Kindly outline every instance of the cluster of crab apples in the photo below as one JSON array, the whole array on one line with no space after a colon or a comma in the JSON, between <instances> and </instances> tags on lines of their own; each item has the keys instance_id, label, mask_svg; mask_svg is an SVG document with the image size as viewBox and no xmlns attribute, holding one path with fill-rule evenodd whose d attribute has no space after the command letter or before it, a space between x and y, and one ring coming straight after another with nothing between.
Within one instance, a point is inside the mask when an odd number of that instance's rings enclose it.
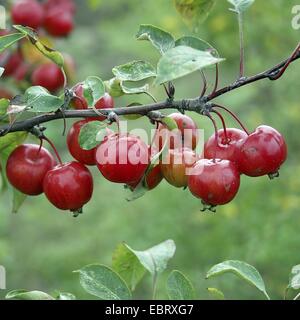
<instances>
[{"instance_id":1,"label":"cluster of crab apples","mask_svg":"<svg viewBox=\"0 0 300 320\"><path fill-rule=\"evenodd\" d=\"M104 121L106 116L98 116L81 120L74 123L68 132L67 145L70 153L75 161L63 164L58 154L58 164L52 155L41 145L25 144L18 147L12 152L7 162L6 172L9 181L18 190L28 195L38 195L44 193L48 199L53 205L62 210L70 210L76 214L81 212L82 207L91 199L93 191L93 178L87 166L97 166L103 177L111 182L125 185L133 191L141 186L150 190L156 188L164 178L170 184L178 188L188 188L194 196L201 199L206 208L213 210L215 206L226 204L233 200L239 190L241 174L253 177L267 175L271 177L275 176L287 157L287 148L283 136L276 130L268 126L260 126L251 134L235 128L224 128L215 132L213 136L208 139L200 152L195 151L197 145L201 139L196 123L189 117L180 113L174 113L168 116L176 122L178 129L171 131L162 123L158 124L152 143L148 145L138 136L127 133L114 132L106 126L98 146L90 150L83 150L79 143L79 136L82 127L92 121ZM81 83L75 87L76 98L72 102L73 107L77 109L87 109L88 105L83 95L83 89ZM98 109L110 109L114 107L114 99L107 93L94 105Z\"/></svg>"},{"instance_id":2,"label":"cluster of crab apples","mask_svg":"<svg viewBox=\"0 0 300 320\"><path fill-rule=\"evenodd\" d=\"M29 27L35 30L39 35L40 40L48 47L52 47L52 38L58 38L67 36L73 31L74 27L73 21L76 7L73 0L47 0L41 3L35 0L18 0L13 2L10 9L11 19L13 24ZM37 85L42 86L51 92L55 92L64 87L65 78L62 70L54 63L50 62L40 53L25 39L21 41L19 46L13 50L0 54L0 66L5 69L3 76L11 78L18 84L24 83L26 86L33 85ZM64 54L65 64L65 68L68 75L71 78L75 68L75 64L71 56ZM0 98L12 99L13 95L8 89L0 88ZM7 29L0 31L0 35L4 36L14 32Z\"/></svg>"}]
</instances>

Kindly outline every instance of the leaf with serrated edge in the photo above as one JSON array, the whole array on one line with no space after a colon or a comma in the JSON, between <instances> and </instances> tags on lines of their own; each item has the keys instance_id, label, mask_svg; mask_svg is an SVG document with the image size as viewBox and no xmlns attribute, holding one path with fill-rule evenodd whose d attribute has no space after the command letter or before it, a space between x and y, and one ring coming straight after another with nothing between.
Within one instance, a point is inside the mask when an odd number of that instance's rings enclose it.
<instances>
[{"instance_id":1,"label":"leaf with serrated edge","mask_svg":"<svg viewBox=\"0 0 300 320\"><path fill-rule=\"evenodd\" d=\"M82 83L84 96L87 101L89 107L94 107L95 103L105 95L105 87L103 81L98 77L94 76L90 76Z\"/></svg>"},{"instance_id":2,"label":"leaf with serrated edge","mask_svg":"<svg viewBox=\"0 0 300 320\"><path fill-rule=\"evenodd\" d=\"M14 33L12 34L11 34L0 37L0 53L2 52L17 42L25 37L26 36L22 33Z\"/></svg>"},{"instance_id":3,"label":"leaf with serrated edge","mask_svg":"<svg viewBox=\"0 0 300 320\"><path fill-rule=\"evenodd\" d=\"M141 281L145 274L146 270L140 262L134 253L130 250L128 248L124 242L118 245L113 254L112 261L112 267L126 282L128 286L132 291L136 288L137 284Z\"/></svg>"},{"instance_id":4,"label":"leaf with serrated edge","mask_svg":"<svg viewBox=\"0 0 300 320\"><path fill-rule=\"evenodd\" d=\"M60 98L56 96L52 95L44 88L40 86L34 86L29 88L28 88L25 93L25 103L28 108L28 111L35 112L52 112L56 111L61 108L63 104L63 100Z\"/></svg>"},{"instance_id":5,"label":"leaf with serrated edge","mask_svg":"<svg viewBox=\"0 0 300 320\"><path fill-rule=\"evenodd\" d=\"M178 46L168 51L160 60L158 64L157 78L156 78L155 82L157 85L183 77L196 71L204 68L218 63L224 60L224 59L213 57L209 52L197 50L193 48L185 46Z\"/></svg>"},{"instance_id":6,"label":"leaf with serrated edge","mask_svg":"<svg viewBox=\"0 0 300 320\"><path fill-rule=\"evenodd\" d=\"M35 291L17 290L13 290L6 295L5 299L24 300L54 300L54 298L48 294L40 291Z\"/></svg>"},{"instance_id":7,"label":"leaf with serrated edge","mask_svg":"<svg viewBox=\"0 0 300 320\"><path fill-rule=\"evenodd\" d=\"M288 288L292 288L292 289L296 290L300 289L300 265L295 265L292 269L290 274Z\"/></svg>"},{"instance_id":8,"label":"leaf with serrated edge","mask_svg":"<svg viewBox=\"0 0 300 320\"><path fill-rule=\"evenodd\" d=\"M186 46L191 47L197 50L204 51L206 51L210 53L215 57L219 58L219 54L215 48L207 42L206 41L196 37L192 36L184 36L176 40L176 46Z\"/></svg>"},{"instance_id":9,"label":"leaf with serrated edge","mask_svg":"<svg viewBox=\"0 0 300 320\"><path fill-rule=\"evenodd\" d=\"M121 81L139 81L153 77L156 77L156 71L154 67L148 62L140 60L136 61L133 61L113 68L112 71L116 78L120 80Z\"/></svg>"},{"instance_id":10,"label":"leaf with serrated edge","mask_svg":"<svg viewBox=\"0 0 300 320\"><path fill-rule=\"evenodd\" d=\"M180 271L174 270L169 276L167 280L167 292L170 300L194 300L195 298L195 291L192 284L188 278L182 273Z\"/></svg>"},{"instance_id":11,"label":"leaf with serrated edge","mask_svg":"<svg viewBox=\"0 0 300 320\"><path fill-rule=\"evenodd\" d=\"M32 44L46 57L52 61L59 66L62 67L64 66L64 58L62 54L56 50L50 48L42 43L39 39L38 35L35 31L34 29L27 27L19 25L14 25L13 27L17 30L21 32L24 36L27 36Z\"/></svg>"},{"instance_id":12,"label":"leaf with serrated edge","mask_svg":"<svg viewBox=\"0 0 300 320\"><path fill-rule=\"evenodd\" d=\"M241 261L229 260L224 262L223 262L212 267L207 273L206 278L208 279L226 273L232 273L236 275L261 291L268 299L270 299L266 291L265 285L263 280L261 276L257 270L253 266Z\"/></svg>"},{"instance_id":13,"label":"leaf with serrated edge","mask_svg":"<svg viewBox=\"0 0 300 320\"><path fill-rule=\"evenodd\" d=\"M166 269L168 261L174 256L176 249L175 244L173 240L168 240L161 243L144 251L138 251L133 249L127 245L126 245L129 250L134 253L141 263L153 276L163 272Z\"/></svg>"},{"instance_id":14,"label":"leaf with serrated edge","mask_svg":"<svg viewBox=\"0 0 300 320\"><path fill-rule=\"evenodd\" d=\"M93 149L99 145L107 133L106 129L107 125L105 122L94 121L86 123L84 126L81 127L79 137L79 143L80 147L84 150L89 150ZM101 133L104 132L103 134Z\"/></svg>"},{"instance_id":15,"label":"leaf with serrated edge","mask_svg":"<svg viewBox=\"0 0 300 320\"><path fill-rule=\"evenodd\" d=\"M97 264L93 264L84 267L77 271L80 275L80 283L84 290L90 294L98 297L103 300L131 300L131 293L124 280L114 271L108 267L103 265Z\"/></svg>"},{"instance_id":16,"label":"leaf with serrated edge","mask_svg":"<svg viewBox=\"0 0 300 320\"><path fill-rule=\"evenodd\" d=\"M163 54L175 46L175 41L172 35L169 33L159 28L152 25L148 25L145 24L141 25L139 30L136 36L137 40L147 40L151 42L156 49L158 49L161 54Z\"/></svg>"}]
</instances>

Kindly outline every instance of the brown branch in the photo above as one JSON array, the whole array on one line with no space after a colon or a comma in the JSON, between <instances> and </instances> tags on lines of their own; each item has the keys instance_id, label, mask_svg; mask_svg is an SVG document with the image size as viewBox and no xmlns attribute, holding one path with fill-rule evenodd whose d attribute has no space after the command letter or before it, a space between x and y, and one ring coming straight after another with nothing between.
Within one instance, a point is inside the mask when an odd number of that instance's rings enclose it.
<instances>
[{"instance_id":1,"label":"brown branch","mask_svg":"<svg viewBox=\"0 0 300 320\"><path fill-rule=\"evenodd\" d=\"M176 109L180 111L193 111L202 114L206 114L207 109L211 107L210 101L227 93L239 88L264 79L276 80L281 77L292 62L300 58L300 45L299 43L291 56L274 67L256 75L249 77L245 77L232 84L213 92L208 96L200 97L193 99L186 99L175 101L169 99L166 101L140 106L126 107L111 109L107 109L97 110L107 116L112 112L120 116L125 115L139 114L145 116L150 115L151 111L155 111L167 109ZM19 121L11 124L4 125L0 127L0 136L6 135L7 133L21 131L29 131L36 126L54 120L66 118L84 118L97 116L94 110L91 109L87 110L64 110L64 112L59 111L55 113L39 115L23 121Z\"/></svg>"}]
</instances>

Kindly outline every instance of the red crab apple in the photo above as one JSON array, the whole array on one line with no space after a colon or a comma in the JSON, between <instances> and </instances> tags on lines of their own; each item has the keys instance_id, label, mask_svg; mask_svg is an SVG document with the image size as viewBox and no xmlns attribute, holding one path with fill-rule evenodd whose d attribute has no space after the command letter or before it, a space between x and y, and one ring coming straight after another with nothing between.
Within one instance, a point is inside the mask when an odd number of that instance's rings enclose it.
<instances>
[{"instance_id":1,"label":"red crab apple","mask_svg":"<svg viewBox=\"0 0 300 320\"><path fill-rule=\"evenodd\" d=\"M48 150L42 147L40 150L39 145L29 144L24 144L17 147L10 155L8 159L6 167L6 171L7 177L12 186L13 186L18 190L27 195L38 195L43 193L43 180L47 172L53 168L56 164L55 160Z\"/></svg>"},{"instance_id":2,"label":"red crab apple","mask_svg":"<svg viewBox=\"0 0 300 320\"><path fill-rule=\"evenodd\" d=\"M205 145L204 152L204 158L209 159L217 158L218 159L234 161L237 165L237 155L241 144L248 136L244 131L234 128L226 128L226 137L223 129L218 131L218 137L216 145L215 134L212 135L208 140Z\"/></svg>"},{"instance_id":3,"label":"red crab apple","mask_svg":"<svg viewBox=\"0 0 300 320\"><path fill-rule=\"evenodd\" d=\"M191 192L194 196L203 200L205 204L213 206L222 205L230 202L236 195L239 189L240 183L240 175L234 163L230 161L217 159L216 160L200 159L193 167L188 180L188 186Z\"/></svg>"},{"instance_id":4,"label":"red crab apple","mask_svg":"<svg viewBox=\"0 0 300 320\"><path fill-rule=\"evenodd\" d=\"M44 19L44 11L43 7L38 1L34 0L18 0L12 5L11 12L11 16L14 24L17 24L30 27L34 29L35 29L39 28L42 24Z\"/></svg>"},{"instance_id":5,"label":"red crab apple","mask_svg":"<svg viewBox=\"0 0 300 320\"><path fill-rule=\"evenodd\" d=\"M37 67L34 71L31 78L32 82L32 85L45 87L47 89L51 92L52 92L56 91L64 86L64 76L61 70L56 64L52 63L47 63Z\"/></svg>"},{"instance_id":6,"label":"red crab apple","mask_svg":"<svg viewBox=\"0 0 300 320\"><path fill-rule=\"evenodd\" d=\"M88 104L84 96L83 91L83 84L79 84L75 86L74 92L76 96L77 97L73 99L72 104L75 109L79 110L84 109L88 109ZM113 109L114 107L114 100L108 93L104 93L106 94L100 99L96 102L95 107L97 109ZM98 117L93 117L90 119L102 121L106 119L106 117L104 116L96 116Z\"/></svg>"},{"instance_id":7,"label":"red crab apple","mask_svg":"<svg viewBox=\"0 0 300 320\"><path fill-rule=\"evenodd\" d=\"M263 125L257 128L254 133L250 134L241 146L237 159L239 166L239 170L246 175L253 177L262 176L267 174L272 175L276 174L287 157L287 145L282 135L278 131L271 127Z\"/></svg>"},{"instance_id":8,"label":"red crab apple","mask_svg":"<svg viewBox=\"0 0 300 320\"><path fill-rule=\"evenodd\" d=\"M115 134L110 136L101 143L96 152L96 160L98 168L104 177L111 182L127 184L129 185L137 181L144 173L148 166L150 157L148 147L139 137L128 134Z\"/></svg>"},{"instance_id":9,"label":"red crab apple","mask_svg":"<svg viewBox=\"0 0 300 320\"><path fill-rule=\"evenodd\" d=\"M62 7L56 7L51 9L46 13L44 21L44 27L49 34L55 37L63 37L67 36L72 32L74 28L73 15L71 12L66 10Z\"/></svg>"},{"instance_id":10,"label":"red crab apple","mask_svg":"<svg viewBox=\"0 0 300 320\"><path fill-rule=\"evenodd\" d=\"M52 170L48 171L44 179L43 186L45 194L49 201L56 207L61 210L80 211L85 204L91 199L93 191L93 179L90 172L83 164L74 161L69 163L57 165Z\"/></svg>"}]
</instances>

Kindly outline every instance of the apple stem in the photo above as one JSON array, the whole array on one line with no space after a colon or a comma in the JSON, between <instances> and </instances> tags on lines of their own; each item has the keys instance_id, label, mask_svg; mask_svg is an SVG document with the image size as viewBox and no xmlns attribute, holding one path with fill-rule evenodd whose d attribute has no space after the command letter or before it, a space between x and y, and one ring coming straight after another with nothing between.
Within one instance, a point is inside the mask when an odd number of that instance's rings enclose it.
<instances>
[{"instance_id":1,"label":"apple stem","mask_svg":"<svg viewBox=\"0 0 300 320\"><path fill-rule=\"evenodd\" d=\"M216 75L214 88L211 94L212 95L214 95L218 88L219 82L219 67L217 63L216 65Z\"/></svg>"},{"instance_id":2,"label":"apple stem","mask_svg":"<svg viewBox=\"0 0 300 320\"><path fill-rule=\"evenodd\" d=\"M62 165L63 164L60 156L55 146L50 139L49 139L45 136L43 136L42 139L48 142L51 147L53 150L55 154L60 165Z\"/></svg>"},{"instance_id":3,"label":"apple stem","mask_svg":"<svg viewBox=\"0 0 300 320\"><path fill-rule=\"evenodd\" d=\"M200 72L202 77L203 83L203 88L200 96L201 98L204 97L205 94L207 89L207 80L204 72L201 70Z\"/></svg>"},{"instance_id":4,"label":"apple stem","mask_svg":"<svg viewBox=\"0 0 300 320\"><path fill-rule=\"evenodd\" d=\"M215 143L216 149L215 147L214 153L213 162L216 162L216 152L218 144L218 130L217 125L215 120L211 115L210 113L205 114L207 115L212 122L214 127L215 133Z\"/></svg>"},{"instance_id":5,"label":"apple stem","mask_svg":"<svg viewBox=\"0 0 300 320\"><path fill-rule=\"evenodd\" d=\"M249 132L246 128L236 114L231 111L227 108L223 106L217 104L213 104L213 108L218 108L224 110L228 113L238 122L241 127L249 137L250 134Z\"/></svg>"},{"instance_id":6,"label":"apple stem","mask_svg":"<svg viewBox=\"0 0 300 320\"><path fill-rule=\"evenodd\" d=\"M225 140L225 144L229 144L230 141L229 140L227 133L227 129L225 121L222 115L222 114L215 110L210 111L214 113L221 119L219 120L221 120L224 132Z\"/></svg>"}]
</instances>

